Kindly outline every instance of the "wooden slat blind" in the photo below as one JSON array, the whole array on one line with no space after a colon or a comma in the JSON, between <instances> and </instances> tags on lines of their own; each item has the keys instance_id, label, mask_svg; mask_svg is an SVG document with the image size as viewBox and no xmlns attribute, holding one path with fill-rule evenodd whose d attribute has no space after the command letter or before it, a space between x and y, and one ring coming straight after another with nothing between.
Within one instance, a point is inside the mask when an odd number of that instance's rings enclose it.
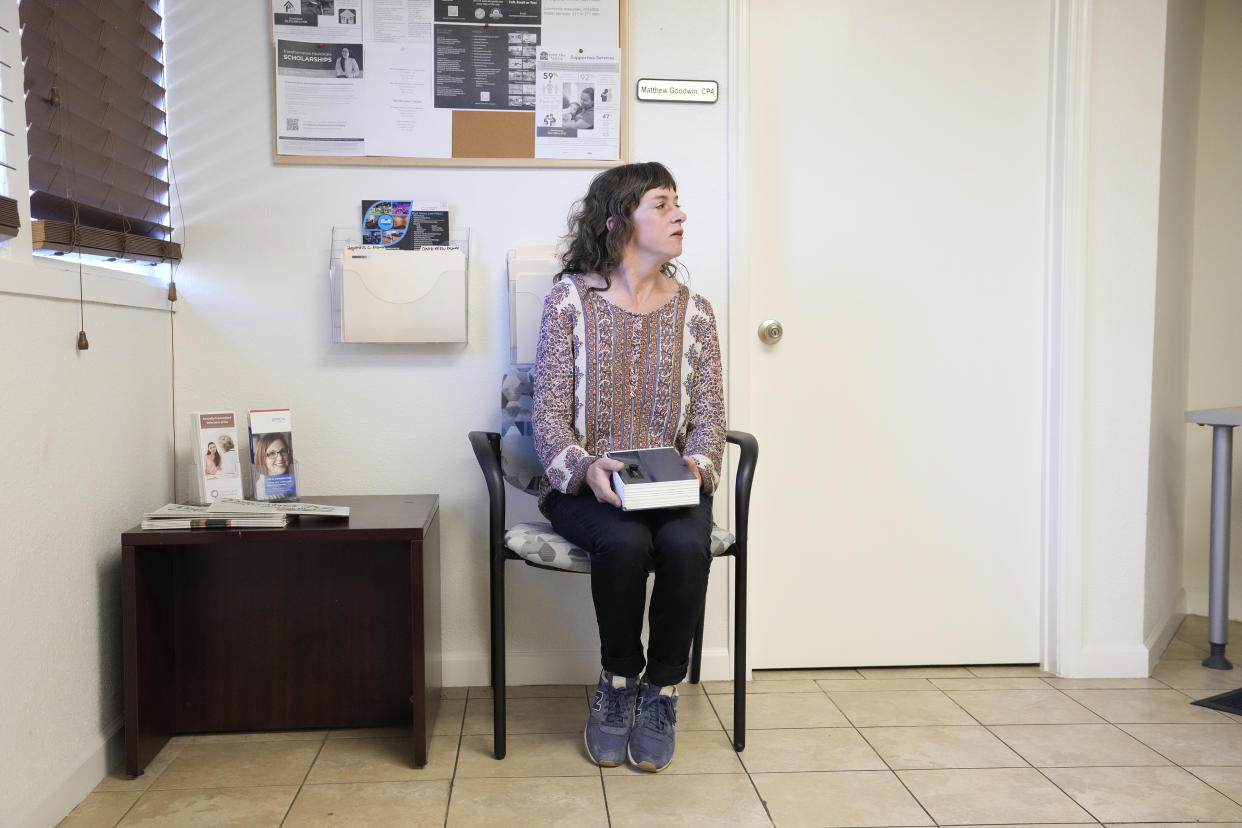
<instances>
[{"instance_id":1,"label":"wooden slat blind","mask_svg":"<svg viewBox=\"0 0 1242 828\"><path fill-rule=\"evenodd\" d=\"M34 234L59 251L65 243L89 238L92 252L114 250L118 256L132 257L136 250L134 235L165 241L170 240L164 104L162 24L158 0L22 0L19 6L25 75L32 219L59 223ZM162 258L180 259L177 244L152 245ZM81 231L71 230L75 223L83 226Z\"/></svg>"},{"instance_id":2,"label":"wooden slat blind","mask_svg":"<svg viewBox=\"0 0 1242 828\"><path fill-rule=\"evenodd\" d=\"M16 200L6 195L0 194L0 241L15 237L20 229L20 217ZM16 97L16 88L21 78L21 70L0 59L0 102L12 102ZM4 179L4 169L16 169L8 162L5 141L14 134L12 125L5 125L0 117L0 193L7 191ZM0 38L7 40L16 37L15 33L0 25Z\"/></svg>"},{"instance_id":3,"label":"wooden slat blind","mask_svg":"<svg viewBox=\"0 0 1242 828\"><path fill-rule=\"evenodd\" d=\"M20 220L16 200L6 196L0 196L0 239L11 238L16 235L20 227Z\"/></svg>"}]
</instances>

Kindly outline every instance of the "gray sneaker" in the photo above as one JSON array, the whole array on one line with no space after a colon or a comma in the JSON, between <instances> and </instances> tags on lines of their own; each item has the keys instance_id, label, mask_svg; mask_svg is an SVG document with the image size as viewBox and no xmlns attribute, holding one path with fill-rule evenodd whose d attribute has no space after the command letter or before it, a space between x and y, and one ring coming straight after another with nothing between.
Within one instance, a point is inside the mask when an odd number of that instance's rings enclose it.
<instances>
[{"instance_id":1,"label":"gray sneaker","mask_svg":"<svg viewBox=\"0 0 1242 828\"><path fill-rule=\"evenodd\" d=\"M624 761L633 722L639 679L615 675L607 671L601 671L594 702L584 732L584 738L588 754L594 763L603 767L617 767Z\"/></svg>"},{"instance_id":2,"label":"gray sneaker","mask_svg":"<svg viewBox=\"0 0 1242 828\"><path fill-rule=\"evenodd\" d=\"M635 720L628 747L629 762L639 769L652 772L663 771L672 761L675 745L676 706L678 696L676 685L662 687L643 682L639 689Z\"/></svg>"}]
</instances>

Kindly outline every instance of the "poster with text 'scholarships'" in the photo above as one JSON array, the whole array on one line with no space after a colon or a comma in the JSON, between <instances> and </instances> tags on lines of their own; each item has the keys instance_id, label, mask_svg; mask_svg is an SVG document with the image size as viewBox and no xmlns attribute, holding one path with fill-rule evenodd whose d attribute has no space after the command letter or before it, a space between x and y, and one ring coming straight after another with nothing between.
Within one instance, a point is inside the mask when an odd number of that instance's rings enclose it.
<instances>
[{"instance_id":1,"label":"poster with text 'scholarships'","mask_svg":"<svg viewBox=\"0 0 1242 828\"><path fill-rule=\"evenodd\" d=\"M235 412L196 412L191 414L193 439L192 448L194 460L193 475L195 483L193 495L199 505L207 505L222 497L241 497L243 484L239 456L241 446L239 442Z\"/></svg>"},{"instance_id":2,"label":"poster with text 'scholarships'","mask_svg":"<svg viewBox=\"0 0 1242 828\"><path fill-rule=\"evenodd\" d=\"M296 467L292 437L291 413L289 409L251 409L249 413L251 468L253 499L260 501L286 502L299 500L296 481Z\"/></svg>"}]
</instances>

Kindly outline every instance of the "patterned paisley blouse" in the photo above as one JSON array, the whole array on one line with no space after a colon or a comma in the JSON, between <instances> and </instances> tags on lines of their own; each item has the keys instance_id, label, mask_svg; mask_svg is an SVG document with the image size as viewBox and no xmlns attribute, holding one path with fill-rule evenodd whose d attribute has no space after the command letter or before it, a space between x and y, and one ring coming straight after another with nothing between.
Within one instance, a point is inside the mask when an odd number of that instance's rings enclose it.
<instances>
[{"instance_id":1,"label":"patterned paisley blouse","mask_svg":"<svg viewBox=\"0 0 1242 828\"><path fill-rule=\"evenodd\" d=\"M534 396L533 429L537 457L547 473L539 488L541 511L551 489L575 495L582 489L589 464L607 451L673 446L696 463L706 492L712 493L718 484L726 439L720 349L715 318L709 301L683 286L666 304L643 315L623 310L589 289L579 275L568 275L555 284L545 301L533 373Z\"/></svg>"}]
</instances>

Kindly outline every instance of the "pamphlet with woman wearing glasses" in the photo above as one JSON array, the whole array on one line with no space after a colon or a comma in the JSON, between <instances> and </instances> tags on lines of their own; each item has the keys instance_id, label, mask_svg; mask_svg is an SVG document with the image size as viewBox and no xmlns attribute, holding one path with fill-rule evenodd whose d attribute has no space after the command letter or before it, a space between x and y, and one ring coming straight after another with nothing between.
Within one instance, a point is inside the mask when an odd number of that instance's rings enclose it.
<instances>
[{"instance_id":1,"label":"pamphlet with woman wearing glasses","mask_svg":"<svg viewBox=\"0 0 1242 828\"><path fill-rule=\"evenodd\" d=\"M299 500L296 483L291 434L291 412L287 409L253 410L249 411L253 500L283 502Z\"/></svg>"}]
</instances>

